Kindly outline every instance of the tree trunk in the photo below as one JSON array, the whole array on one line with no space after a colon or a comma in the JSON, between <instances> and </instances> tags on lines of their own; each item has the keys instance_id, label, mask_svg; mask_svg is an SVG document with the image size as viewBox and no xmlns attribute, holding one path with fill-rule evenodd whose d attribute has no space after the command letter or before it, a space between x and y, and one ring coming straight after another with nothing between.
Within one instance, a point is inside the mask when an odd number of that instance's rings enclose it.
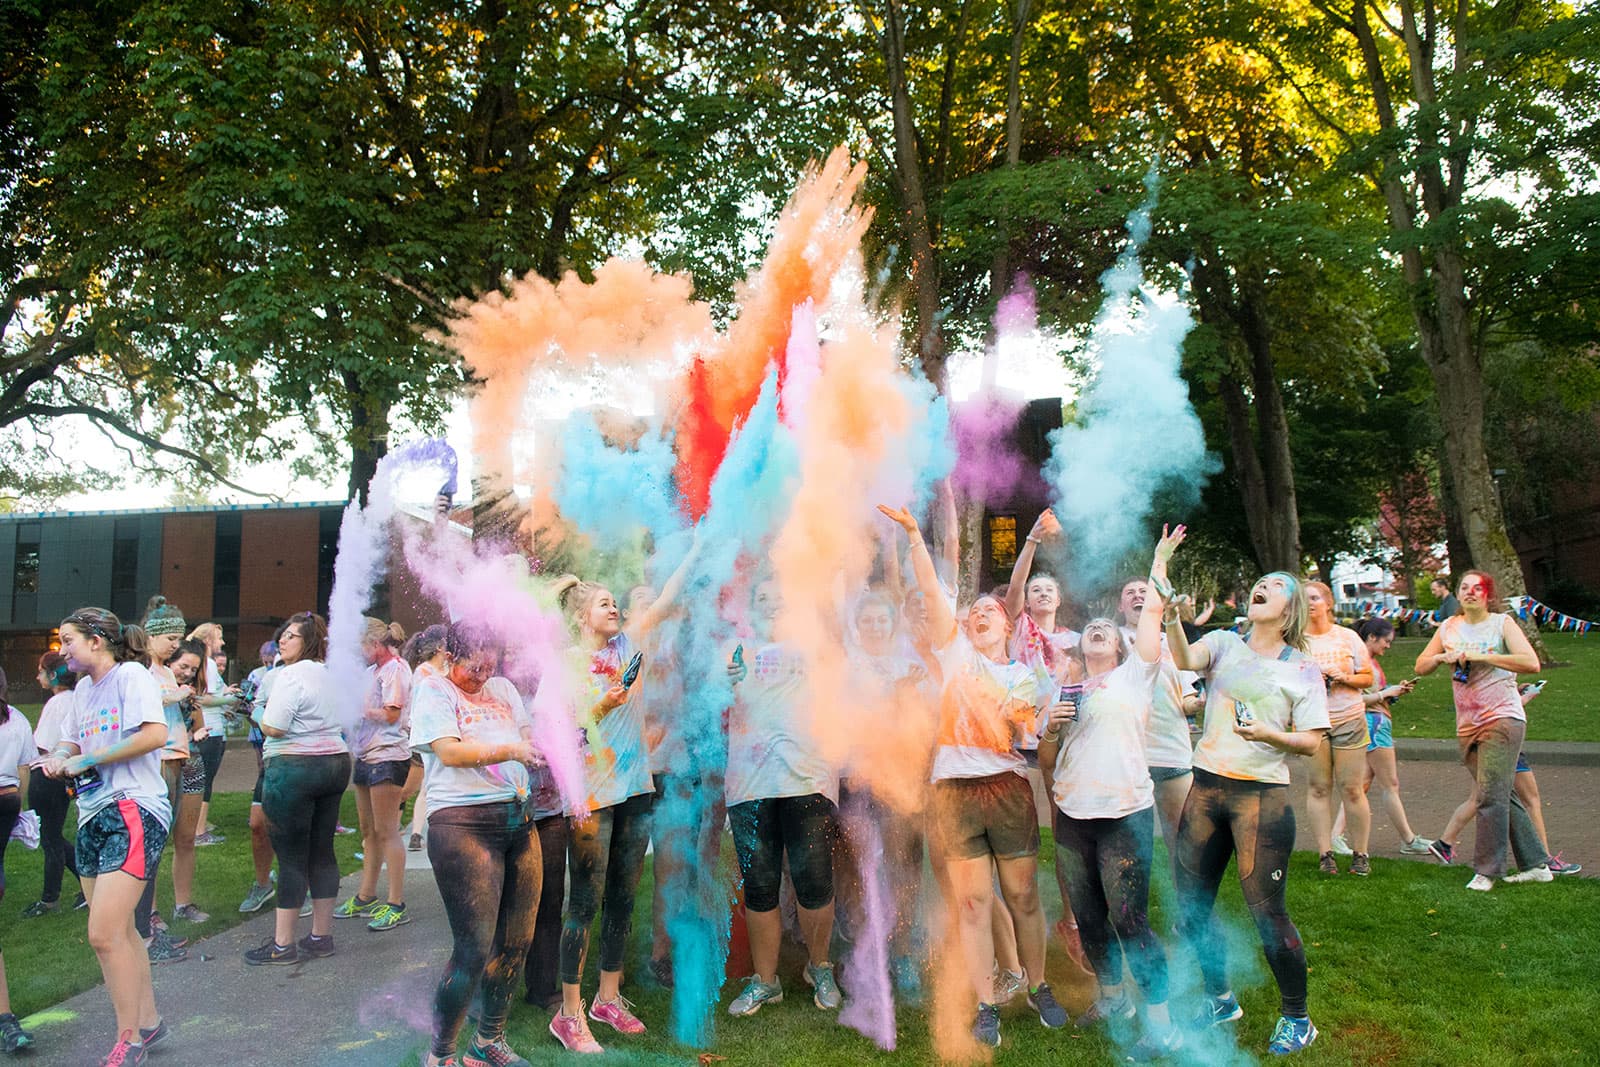
<instances>
[{"instance_id":1,"label":"tree trunk","mask_svg":"<svg viewBox=\"0 0 1600 1067\"><path fill-rule=\"evenodd\" d=\"M392 403L388 398L375 395L367 388L355 372L346 370L342 376L350 407L351 427L349 437L351 464L346 498L358 498L362 506L366 505L371 482L383 457L388 453L389 418Z\"/></svg>"},{"instance_id":2,"label":"tree trunk","mask_svg":"<svg viewBox=\"0 0 1600 1067\"><path fill-rule=\"evenodd\" d=\"M1020 80L1021 52L1033 0L1014 0L1012 31L1007 75L1006 142L1005 171L1014 171L1020 163L1022 117L1021 113ZM1009 256L1011 234L1008 218L1000 218L1000 240L991 269L991 294L997 302L1003 297L1012 280ZM986 388L993 384L992 368L986 359L984 384Z\"/></svg>"}]
</instances>

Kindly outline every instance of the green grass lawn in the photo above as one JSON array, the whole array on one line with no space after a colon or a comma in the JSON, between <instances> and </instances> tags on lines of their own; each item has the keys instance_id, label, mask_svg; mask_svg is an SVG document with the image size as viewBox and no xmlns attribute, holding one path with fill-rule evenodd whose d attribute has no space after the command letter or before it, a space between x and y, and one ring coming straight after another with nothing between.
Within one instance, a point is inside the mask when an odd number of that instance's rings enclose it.
<instances>
[{"instance_id":1,"label":"green grass lawn","mask_svg":"<svg viewBox=\"0 0 1600 1067\"><path fill-rule=\"evenodd\" d=\"M21 1017L101 984L100 970L85 934L86 912L69 909L78 887L70 872L64 876L61 910L41 917L25 920L20 912L39 897L42 885L42 854L12 841L5 855L6 891L0 905L0 937L14 1010ZM164 851L156 902L177 935L196 937L221 932L248 918L236 910L254 879L250 853L248 816L251 799L248 793L215 793L210 818L227 841L197 850L195 903L212 916L203 926L169 922L173 905L170 847ZM359 834L336 837L335 846L344 873L360 868L352 853L360 849ZM346 792L342 813L344 825L357 825L354 792ZM76 825L69 817L68 837Z\"/></svg>"},{"instance_id":2,"label":"green grass lawn","mask_svg":"<svg viewBox=\"0 0 1600 1067\"><path fill-rule=\"evenodd\" d=\"M1528 707L1528 740L1600 742L1600 635L1548 634L1544 635L1549 653L1558 664L1536 676L1549 682L1541 694ZM1449 672L1442 669L1420 679L1416 689L1393 707L1395 737L1447 738L1456 736ZM1416 657L1427 644L1424 638L1399 638L1381 663L1391 683L1413 676Z\"/></svg>"}]
</instances>

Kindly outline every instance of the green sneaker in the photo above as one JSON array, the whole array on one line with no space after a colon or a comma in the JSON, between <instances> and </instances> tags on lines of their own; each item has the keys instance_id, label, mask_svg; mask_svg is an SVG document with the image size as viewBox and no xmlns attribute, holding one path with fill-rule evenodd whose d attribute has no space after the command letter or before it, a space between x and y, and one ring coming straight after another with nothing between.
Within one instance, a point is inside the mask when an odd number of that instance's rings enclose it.
<instances>
[{"instance_id":1,"label":"green sneaker","mask_svg":"<svg viewBox=\"0 0 1600 1067\"><path fill-rule=\"evenodd\" d=\"M756 976L752 976L747 979L746 989L731 1002L728 1009L729 1014L739 1018L757 1013L763 1004L781 1002L783 998L781 983L776 981L770 985L764 983Z\"/></svg>"},{"instance_id":2,"label":"green sneaker","mask_svg":"<svg viewBox=\"0 0 1600 1067\"><path fill-rule=\"evenodd\" d=\"M379 932L386 931L410 922L409 915L403 903L398 906L384 903L371 913L372 917L368 925L369 930Z\"/></svg>"},{"instance_id":3,"label":"green sneaker","mask_svg":"<svg viewBox=\"0 0 1600 1067\"><path fill-rule=\"evenodd\" d=\"M376 898L363 902L359 896L353 896L337 905L334 911L334 917L338 919L345 919L361 917L370 918L384 905Z\"/></svg>"}]
</instances>

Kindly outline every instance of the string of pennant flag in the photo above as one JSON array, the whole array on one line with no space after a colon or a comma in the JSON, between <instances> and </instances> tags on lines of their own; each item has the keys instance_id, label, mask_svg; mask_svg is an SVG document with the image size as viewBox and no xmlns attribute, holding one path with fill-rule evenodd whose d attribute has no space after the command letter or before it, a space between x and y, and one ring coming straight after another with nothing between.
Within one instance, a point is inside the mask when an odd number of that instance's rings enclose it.
<instances>
[{"instance_id":1,"label":"string of pennant flag","mask_svg":"<svg viewBox=\"0 0 1600 1067\"><path fill-rule=\"evenodd\" d=\"M1595 622L1570 616L1556 610L1536 600L1530 596L1516 596L1508 599L1508 604L1513 612L1523 619L1531 618L1540 623L1555 626L1558 631L1569 631L1581 634L1588 634L1593 627L1600 625Z\"/></svg>"}]
</instances>

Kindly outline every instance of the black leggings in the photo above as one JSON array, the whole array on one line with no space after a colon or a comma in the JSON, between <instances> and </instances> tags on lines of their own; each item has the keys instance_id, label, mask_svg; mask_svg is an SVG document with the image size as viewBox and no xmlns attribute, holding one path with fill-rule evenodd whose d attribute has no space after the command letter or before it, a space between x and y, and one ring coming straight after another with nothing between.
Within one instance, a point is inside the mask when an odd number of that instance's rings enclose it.
<instances>
[{"instance_id":1,"label":"black leggings","mask_svg":"<svg viewBox=\"0 0 1600 1067\"><path fill-rule=\"evenodd\" d=\"M20 794L14 789L10 792L0 795L0 899L4 898L6 887L4 865L5 852L22 811Z\"/></svg>"},{"instance_id":2,"label":"black leggings","mask_svg":"<svg viewBox=\"0 0 1600 1067\"><path fill-rule=\"evenodd\" d=\"M194 744L194 750L201 758L205 772L203 800L209 802L212 798L213 786L226 750L227 741L225 735L219 734L210 735ZM198 831L203 833L205 829L202 825Z\"/></svg>"},{"instance_id":3,"label":"black leggings","mask_svg":"<svg viewBox=\"0 0 1600 1067\"><path fill-rule=\"evenodd\" d=\"M300 909L309 893L312 900L337 897L340 875L333 842L340 812L340 803L351 777L352 762L349 753L321 755L279 754L266 759L262 805L268 832L279 866L278 909Z\"/></svg>"},{"instance_id":4,"label":"black leggings","mask_svg":"<svg viewBox=\"0 0 1600 1067\"><path fill-rule=\"evenodd\" d=\"M43 887L40 899L48 904L59 901L64 870L70 870L76 879L78 874L75 859L75 850L66 839L63 833L69 809L70 799L66 793L66 781L49 778L39 767L30 770L28 794L31 808L39 814L41 849L43 856Z\"/></svg>"},{"instance_id":5,"label":"black leggings","mask_svg":"<svg viewBox=\"0 0 1600 1067\"><path fill-rule=\"evenodd\" d=\"M535 824L542 860L542 891L539 899L535 928L526 961L525 977L527 1002L543 1007L557 1002L561 995L559 976L560 951L569 830L567 817L559 814L538 819Z\"/></svg>"},{"instance_id":6,"label":"black leggings","mask_svg":"<svg viewBox=\"0 0 1600 1067\"><path fill-rule=\"evenodd\" d=\"M604 972L621 972L630 929L635 896L649 842L654 795L648 792L592 813L585 823L570 822L569 853L570 892L560 946L560 979L565 984L578 984L593 921L601 909L602 886L604 895L600 940L600 969Z\"/></svg>"},{"instance_id":7,"label":"black leggings","mask_svg":"<svg viewBox=\"0 0 1600 1067\"><path fill-rule=\"evenodd\" d=\"M1199 960L1207 993L1215 997L1228 990L1224 942L1211 913L1230 857L1236 857L1244 900L1254 918L1268 963L1279 986L1282 1015L1300 1017L1307 1016L1307 965L1302 941L1287 912L1285 894L1288 866L1297 828L1286 785L1223 778L1196 767L1192 787L1183 809L1178 832L1177 888L1183 929Z\"/></svg>"},{"instance_id":8,"label":"black leggings","mask_svg":"<svg viewBox=\"0 0 1600 1067\"><path fill-rule=\"evenodd\" d=\"M728 810L743 883L745 906L750 912L765 913L778 908L784 855L788 853L789 869L799 906L811 911L828 906L834 899L832 855L838 822L837 808L831 800L819 793L804 796L760 799L737 804Z\"/></svg>"},{"instance_id":9,"label":"black leggings","mask_svg":"<svg viewBox=\"0 0 1600 1067\"><path fill-rule=\"evenodd\" d=\"M540 841L521 804L507 802L433 809L428 814L427 850L453 937L453 950L434 993L432 1054L441 1061L454 1056L459 1033L476 991L479 996L478 1036L486 1044L502 1036L512 994L520 977L534 933L535 915L540 905L542 869Z\"/></svg>"},{"instance_id":10,"label":"black leggings","mask_svg":"<svg viewBox=\"0 0 1600 1067\"><path fill-rule=\"evenodd\" d=\"M1148 1003L1164 1003L1167 998L1167 969L1165 955L1147 920L1153 841L1153 807L1123 817L1081 820L1054 811L1056 862L1062 868L1085 950L1102 985L1115 986L1122 981L1124 951L1130 968Z\"/></svg>"}]
</instances>

